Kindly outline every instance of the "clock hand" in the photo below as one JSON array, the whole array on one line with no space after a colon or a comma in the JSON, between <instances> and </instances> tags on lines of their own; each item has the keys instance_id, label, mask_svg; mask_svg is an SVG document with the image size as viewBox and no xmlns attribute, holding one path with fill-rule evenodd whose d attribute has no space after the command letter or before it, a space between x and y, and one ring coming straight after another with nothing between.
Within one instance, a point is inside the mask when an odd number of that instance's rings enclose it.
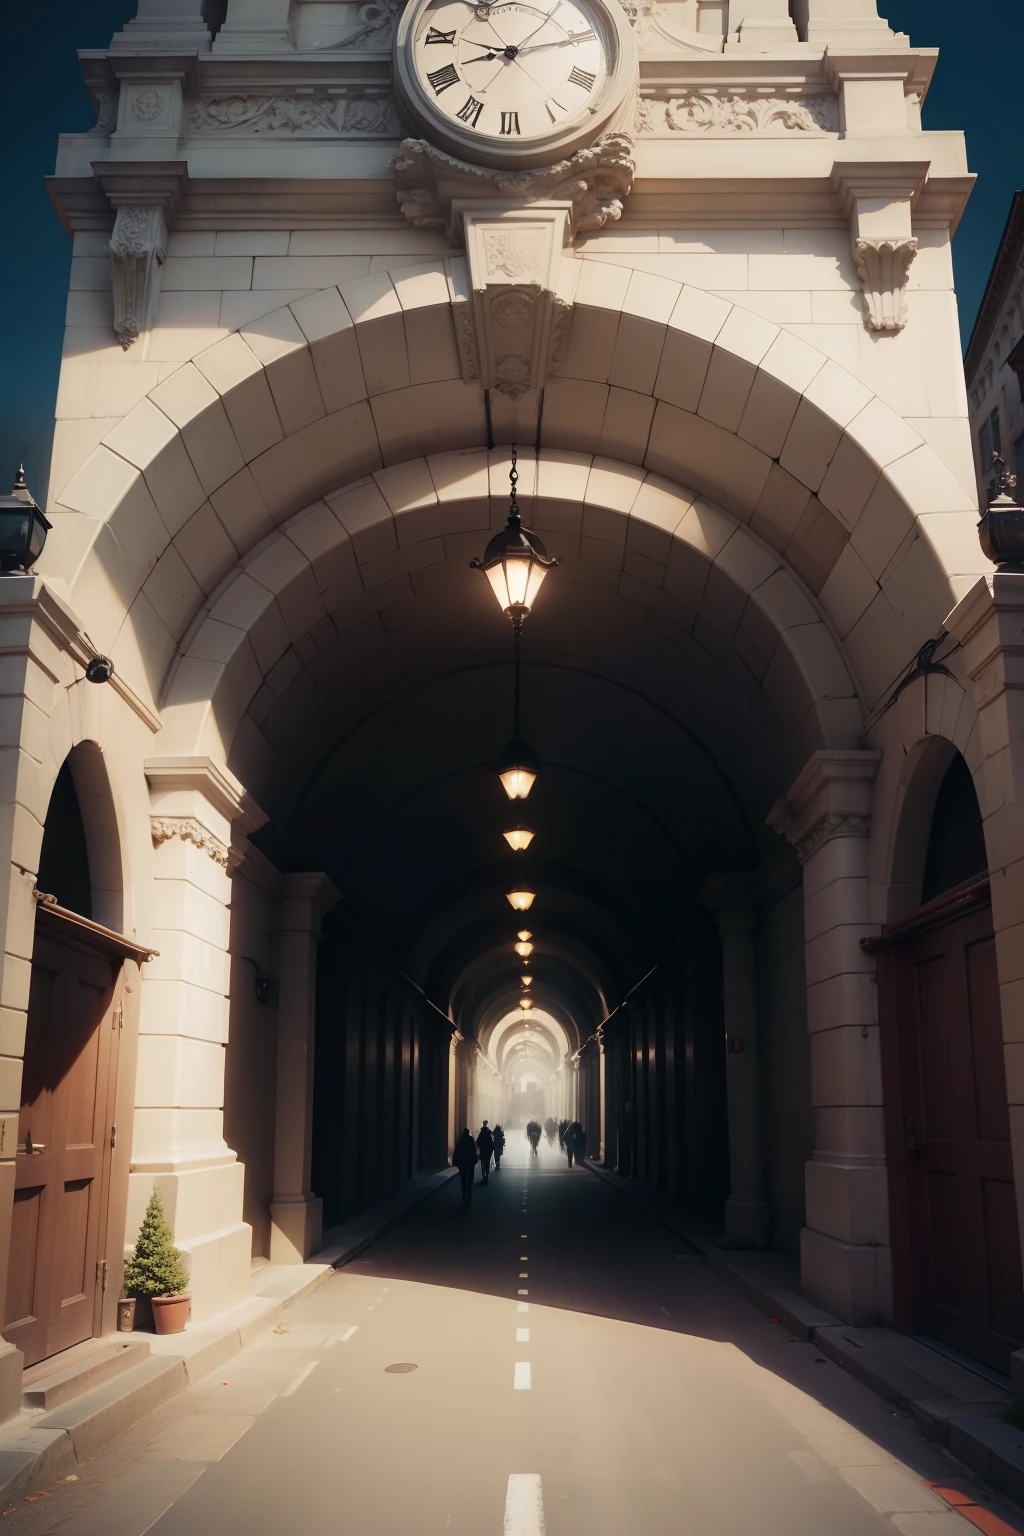
<instances>
[{"instance_id":1,"label":"clock hand","mask_svg":"<svg viewBox=\"0 0 1024 1536\"><path fill-rule=\"evenodd\" d=\"M571 34L562 39L544 43L536 44L526 47L520 46L517 53L521 54L556 47L561 47L571 43L592 39L595 35L592 30L584 33Z\"/></svg>"}]
</instances>

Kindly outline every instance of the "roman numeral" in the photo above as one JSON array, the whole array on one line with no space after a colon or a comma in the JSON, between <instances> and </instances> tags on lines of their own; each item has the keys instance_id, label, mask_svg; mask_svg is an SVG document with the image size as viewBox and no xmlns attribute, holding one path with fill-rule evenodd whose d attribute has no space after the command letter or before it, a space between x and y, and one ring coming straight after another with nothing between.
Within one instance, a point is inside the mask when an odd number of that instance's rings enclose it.
<instances>
[{"instance_id":1,"label":"roman numeral","mask_svg":"<svg viewBox=\"0 0 1024 1536\"><path fill-rule=\"evenodd\" d=\"M475 99L471 94L467 100L455 115L470 126L476 127L485 103Z\"/></svg>"},{"instance_id":2,"label":"roman numeral","mask_svg":"<svg viewBox=\"0 0 1024 1536\"><path fill-rule=\"evenodd\" d=\"M454 65L449 64L438 70L427 74L427 77L436 95L440 95L443 91L452 86L459 83L460 78Z\"/></svg>"},{"instance_id":3,"label":"roman numeral","mask_svg":"<svg viewBox=\"0 0 1024 1536\"><path fill-rule=\"evenodd\" d=\"M521 134L518 112L507 112L503 111L501 114L501 126L500 133L504 136Z\"/></svg>"},{"instance_id":4,"label":"roman numeral","mask_svg":"<svg viewBox=\"0 0 1024 1536\"><path fill-rule=\"evenodd\" d=\"M580 69L579 67L574 66L568 77L568 83L576 85L588 92L592 89L596 79L596 75Z\"/></svg>"},{"instance_id":5,"label":"roman numeral","mask_svg":"<svg viewBox=\"0 0 1024 1536\"><path fill-rule=\"evenodd\" d=\"M454 46L455 34L455 30L447 32L441 31L432 26L428 30L425 40L425 45L436 44L442 44Z\"/></svg>"}]
</instances>

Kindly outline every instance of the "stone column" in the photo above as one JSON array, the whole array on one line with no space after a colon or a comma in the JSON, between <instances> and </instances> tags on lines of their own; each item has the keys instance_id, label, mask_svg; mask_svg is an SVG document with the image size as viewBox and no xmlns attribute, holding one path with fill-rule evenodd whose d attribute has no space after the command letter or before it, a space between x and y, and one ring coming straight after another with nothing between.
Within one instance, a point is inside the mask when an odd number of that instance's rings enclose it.
<instances>
[{"instance_id":1,"label":"stone column","mask_svg":"<svg viewBox=\"0 0 1024 1536\"><path fill-rule=\"evenodd\" d=\"M49 718L60 692L76 678L71 652L80 634L78 620L60 598L35 577L9 575L0 582L0 645L4 657L0 674L0 760L4 770L0 786L0 867L5 873L0 889L3 959L0 981L0 1322L5 1314L21 1093L36 906L33 898L50 786L43 764ZM22 1352L0 1338L0 1422L17 1414L21 1407Z\"/></svg>"},{"instance_id":2,"label":"stone column","mask_svg":"<svg viewBox=\"0 0 1024 1536\"><path fill-rule=\"evenodd\" d=\"M948 616L944 627L962 643L977 710L983 767L977 780L988 855L1018 1222L1018 1233L1024 1250L1024 575L996 571L978 581ZM1024 1407L1024 1350L1013 1358L1014 1395L1019 1407Z\"/></svg>"},{"instance_id":3,"label":"stone column","mask_svg":"<svg viewBox=\"0 0 1024 1536\"><path fill-rule=\"evenodd\" d=\"M817 47L876 45L889 42L906 47L909 40L902 34L895 34L878 13L877 0L794 0L793 15L800 38Z\"/></svg>"},{"instance_id":4,"label":"stone column","mask_svg":"<svg viewBox=\"0 0 1024 1536\"><path fill-rule=\"evenodd\" d=\"M311 1192L311 1175L317 948L322 920L341 895L324 873L294 873L283 877L279 909L278 1024L274 1172L274 1195L271 1207L271 1262L289 1264L302 1263L317 1250L322 1236L322 1201Z\"/></svg>"},{"instance_id":5,"label":"stone column","mask_svg":"<svg viewBox=\"0 0 1024 1536\"><path fill-rule=\"evenodd\" d=\"M846 1322L863 1325L891 1315L891 1258L882 1112L881 1076L873 961L861 948L860 940L878 931L870 919L867 860L873 789L881 753L872 751L824 750L815 753L788 793L773 810L767 822L793 844L804 868L806 982L816 1149L805 1170L806 1225L801 1235L801 1272L804 1291Z\"/></svg>"},{"instance_id":6,"label":"stone column","mask_svg":"<svg viewBox=\"0 0 1024 1536\"><path fill-rule=\"evenodd\" d=\"M154 1185L161 1191L176 1242L189 1258L193 1318L199 1322L250 1294L251 1228L242 1220L244 1169L224 1140L223 1118L225 1054L229 1036L230 990L229 938L231 890L229 855L233 822L249 832L266 821L233 774L206 756L146 759L154 851L153 942L160 955L148 964L143 978L135 1113L126 1238L132 1242Z\"/></svg>"},{"instance_id":7,"label":"stone column","mask_svg":"<svg viewBox=\"0 0 1024 1536\"><path fill-rule=\"evenodd\" d=\"M730 1164L730 1194L726 1202L723 1247L766 1247L768 1209L764 1199L756 1000L755 923L752 876L723 873L712 876L701 893L700 902L716 917L722 944L723 987Z\"/></svg>"},{"instance_id":8,"label":"stone column","mask_svg":"<svg viewBox=\"0 0 1024 1536\"><path fill-rule=\"evenodd\" d=\"M789 49L798 42L796 27L790 15L789 0L730 0L729 13L729 34L725 49L727 54L775 51Z\"/></svg>"},{"instance_id":9,"label":"stone column","mask_svg":"<svg viewBox=\"0 0 1024 1536\"><path fill-rule=\"evenodd\" d=\"M293 50L294 42L290 27L290 0L229 0L225 22L218 34L214 48L216 54L231 55L262 54Z\"/></svg>"},{"instance_id":10,"label":"stone column","mask_svg":"<svg viewBox=\"0 0 1024 1536\"><path fill-rule=\"evenodd\" d=\"M463 1129L468 1127L475 1138L477 1127L475 1123L475 1075L478 1047L475 1039L460 1038L455 1045L454 1114L454 1139L457 1140Z\"/></svg>"}]
</instances>

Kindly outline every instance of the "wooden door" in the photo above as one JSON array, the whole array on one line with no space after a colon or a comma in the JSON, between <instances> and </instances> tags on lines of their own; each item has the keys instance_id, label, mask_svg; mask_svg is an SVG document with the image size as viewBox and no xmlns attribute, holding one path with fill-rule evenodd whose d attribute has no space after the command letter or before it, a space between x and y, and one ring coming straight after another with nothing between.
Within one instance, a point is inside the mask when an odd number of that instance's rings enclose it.
<instances>
[{"instance_id":1,"label":"wooden door","mask_svg":"<svg viewBox=\"0 0 1024 1536\"><path fill-rule=\"evenodd\" d=\"M890 950L881 972L881 1014L897 1300L901 1324L933 1335L1007 1373L1010 1354L1024 1342L1024 1293L1011 1149L997 973L990 907L986 906L908 934Z\"/></svg>"},{"instance_id":2,"label":"wooden door","mask_svg":"<svg viewBox=\"0 0 1024 1536\"><path fill-rule=\"evenodd\" d=\"M33 958L18 1144L5 1336L24 1352L27 1366L98 1333L103 1283L101 1262L105 1239L119 1019L114 1005L120 961L37 930Z\"/></svg>"}]
</instances>

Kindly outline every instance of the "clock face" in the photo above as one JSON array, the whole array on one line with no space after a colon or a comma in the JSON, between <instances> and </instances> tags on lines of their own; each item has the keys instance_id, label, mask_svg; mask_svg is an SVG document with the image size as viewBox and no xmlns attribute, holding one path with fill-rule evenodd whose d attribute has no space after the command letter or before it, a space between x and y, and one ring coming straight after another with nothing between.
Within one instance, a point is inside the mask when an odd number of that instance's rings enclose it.
<instances>
[{"instance_id":1,"label":"clock face","mask_svg":"<svg viewBox=\"0 0 1024 1536\"><path fill-rule=\"evenodd\" d=\"M623 42L632 49L628 25L616 0L610 12L600 0L418 0L407 6L398 54L402 74L406 77L417 115L448 131L463 155L479 144L482 158L517 158L516 153L565 142L581 131L597 135L628 83Z\"/></svg>"}]
</instances>

